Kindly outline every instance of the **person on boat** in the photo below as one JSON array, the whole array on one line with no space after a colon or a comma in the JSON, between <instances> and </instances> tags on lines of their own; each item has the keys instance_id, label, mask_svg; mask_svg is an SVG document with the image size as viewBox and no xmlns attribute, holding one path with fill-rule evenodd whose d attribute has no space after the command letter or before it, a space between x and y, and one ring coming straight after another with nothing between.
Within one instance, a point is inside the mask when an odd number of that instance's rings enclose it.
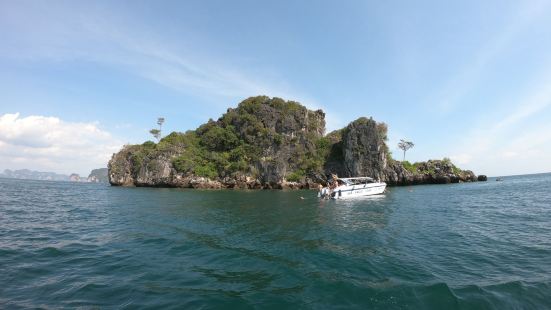
<instances>
[{"instance_id":1,"label":"person on boat","mask_svg":"<svg viewBox=\"0 0 551 310\"><path fill-rule=\"evenodd\" d=\"M326 175L326 179L327 181L325 189L321 184L318 187L319 192L321 198L329 199L331 196L335 188L339 185L338 182L338 176L335 174L331 173Z\"/></svg>"},{"instance_id":2,"label":"person on boat","mask_svg":"<svg viewBox=\"0 0 551 310\"><path fill-rule=\"evenodd\" d=\"M318 184L318 189L319 197L324 198L326 197L324 197L325 195L323 190L323 186L322 184Z\"/></svg>"},{"instance_id":3,"label":"person on boat","mask_svg":"<svg viewBox=\"0 0 551 310\"><path fill-rule=\"evenodd\" d=\"M338 183L338 176L335 174L331 174L331 178L329 180L329 189L328 196L331 197L335 189L339 184Z\"/></svg>"},{"instance_id":4,"label":"person on boat","mask_svg":"<svg viewBox=\"0 0 551 310\"><path fill-rule=\"evenodd\" d=\"M336 174L332 174L331 177L331 179L329 181L329 188L332 189L336 188L338 185L338 176Z\"/></svg>"}]
</instances>

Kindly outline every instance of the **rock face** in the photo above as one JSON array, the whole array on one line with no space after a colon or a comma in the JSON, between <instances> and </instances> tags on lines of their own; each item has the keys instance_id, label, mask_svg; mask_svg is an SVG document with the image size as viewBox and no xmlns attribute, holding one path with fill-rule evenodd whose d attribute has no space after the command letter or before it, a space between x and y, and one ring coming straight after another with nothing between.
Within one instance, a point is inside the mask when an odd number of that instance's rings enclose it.
<instances>
[{"instance_id":1,"label":"rock face","mask_svg":"<svg viewBox=\"0 0 551 310\"><path fill-rule=\"evenodd\" d=\"M310 161L317 155L316 142L323 137L325 130L325 115L322 110L312 111L295 102L261 96L247 99L234 109L230 109L217 121L211 120L194 131L183 133L173 133L161 140L158 144L147 142L142 145L125 146L119 153L114 154L109 163L109 180L112 185L127 186L151 186L205 188L245 188L254 189L267 188L302 188L318 185L305 173L321 163Z\"/></svg>"},{"instance_id":2,"label":"rock face","mask_svg":"<svg viewBox=\"0 0 551 310\"><path fill-rule=\"evenodd\" d=\"M132 146L124 146L122 150L114 154L108 164L108 171L109 181L111 185L128 186L134 186L134 180L132 172L133 168L130 160L131 150Z\"/></svg>"},{"instance_id":3,"label":"rock face","mask_svg":"<svg viewBox=\"0 0 551 310\"><path fill-rule=\"evenodd\" d=\"M422 163L410 164L406 167L401 163L390 158L388 148L385 142L388 127L383 123L378 123L372 119L360 118L341 130L328 134L333 144L332 153L328 158L324 168L326 174L335 173L342 177L369 176L383 181L390 185L441 184L465 182L472 182L478 180L473 172L467 170L463 171L454 166L449 159L439 160L430 160Z\"/></svg>"},{"instance_id":4,"label":"rock face","mask_svg":"<svg viewBox=\"0 0 551 310\"><path fill-rule=\"evenodd\" d=\"M334 173L342 177L367 176L380 179L385 179L384 171L388 165L388 149L385 142L387 129L385 123L378 123L372 119L367 119L362 117L352 122L343 129L331 133L327 136L332 146L324 166L325 173L328 174Z\"/></svg>"},{"instance_id":5,"label":"rock face","mask_svg":"<svg viewBox=\"0 0 551 310\"><path fill-rule=\"evenodd\" d=\"M87 179L90 182L106 183L109 181L108 174L108 169L106 168L100 168L96 169L93 169L89 175Z\"/></svg>"},{"instance_id":6,"label":"rock face","mask_svg":"<svg viewBox=\"0 0 551 310\"><path fill-rule=\"evenodd\" d=\"M109 175L109 181L111 185L124 186L163 187L190 187L188 183L193 182L192 178L186 179L175 171L172 160L176 156L182 152L182 149L175 147L156 152L144 152L144 145L132 145L130 146L124 146L122 150L118 153L114 154L108 165Z\"/></svg>"},{"instance_id":7,"label":"rock face","mask_svg":"<svg viewBox=\"0 0 551 310\"><path fill-rule=\"evenodd\" d=\"M478 177L478 181L487 181L487 176L485 175L479 175Z\"/></svg>"},{"instance_id":8,"label":"rock face","mask_svg":"<svg viewBox=\"0 0 551 310\"><path fill-rule=\"evenodd\" d=\"M383 180L390 185L407 185L430 184L443 184L465 182L473 182L478 180L476 176L471 170L460 170L453 165L450 161L445 159L446 160L430 160L426 162L418 163L407 169L401 162L393 161L384 171L384 175Z\"/></svg>"},{"instance_id":9,"label":"rock face","mask_svg":"<svg viewBox=\"0 0 551 310\"><path fill-rule=\"evenodd\" d=\"M312 157L316 152L315 142L325 134L325 115L322 110L310 111L294 102L284 102L276 98L251 106L240 106L237 110L230 109L226 115L219 121L223 123L224 117L231 119L227 122L235 128L238 136L245 144L250 145L259 152L258 156L250 161L251 165L249 171L240 171L247 174L253 171L259 181L265 188L280 188L286 177L300 169L306 156ZM236 117L232 115L244 115L251 115L251 117ZM253 133L249 130L254 127Z\"/></svg>"},{"instance_id":10,"label":"rock face","mask_svg":"<svg viewBox=\"0 0 551 310\"><path fill-rule=\"evenodd\" d=\"M434 160L413 164L397 162L390 158L386 143L387 125L367 118L359 118L344 128L325 135L325 115L322 110L312 111L295 102L261 96L246 99L236 108L230 109L216 121L211 120L194 131L183 133L172 133L164 138L158 144L149 141L141 145L128 145L113 156L108 165L110 184L118 186L141 186L198 188L281 189L316 188L320 184L325 184L327 174L335 173L342 177L370 176L394 185L449 183L476 181L477 177L470 171L461 171L448 160Z\"/></svg>"},{"instance_id":11,"label":"rock face","mask_svg":"<svg viewBox=\"0 0 551 310\"><path fill-rule=\"evenodd\" d=\"M81 178L80 178L79 174L74 173L69 176L69 180L72 182L80 182Z\"/></svg>"},{"instance_id":12,"label":"rock face","mask_svg":"<svg viewBox=\"0 0 551 310\"><path fill-rule=\"evenodd\" d=\"M388 153L383 135L377 128L377 123L372 119L361 118L348 125L344 131L342 145L343 149L344 167L343 175L348 177L359 176L370 176L377 179L383 179L384 174L384 170L387 166L387 157Z\"/></svg>"}]
</instances>

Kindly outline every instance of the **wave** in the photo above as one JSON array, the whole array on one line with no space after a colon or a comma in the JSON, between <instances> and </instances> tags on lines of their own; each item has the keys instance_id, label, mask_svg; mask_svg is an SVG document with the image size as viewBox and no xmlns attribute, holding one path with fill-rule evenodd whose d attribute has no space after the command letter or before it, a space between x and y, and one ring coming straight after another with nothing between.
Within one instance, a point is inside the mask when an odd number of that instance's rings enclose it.
<instances>
[{"instance_id":1,"label":"wave","mask_svg":"<svg viewBox=\"0 0 551 310\"><path fill-rule=\"evenodd\" d=\"M539 282L513 281L489 285L476 285L476 284L452 287L445 283L436 283L429 285L400 285L384 288L371 288L374 298L370 298L367 304L373 308L386 309L400 308L423 309L509 309L544 309L549 307L551 292L551 280ZM356 306L367 306L363 302L358 302Z\"/></svg>"}]
</instances>

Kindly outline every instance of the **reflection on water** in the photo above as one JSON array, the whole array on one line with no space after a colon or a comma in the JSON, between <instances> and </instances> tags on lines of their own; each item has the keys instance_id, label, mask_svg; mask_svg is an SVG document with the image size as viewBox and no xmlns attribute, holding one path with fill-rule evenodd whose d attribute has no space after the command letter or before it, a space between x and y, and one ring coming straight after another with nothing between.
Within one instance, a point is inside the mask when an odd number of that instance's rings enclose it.
<instances>
[{"instance_id":1,"label":"reflection on water","mask_svg":"<svg viewBox=\"0 0 551 310\"><path fill-rule=\"evenodd\" d=\"M384 228L388 222L388 218L392 210L385 206L387 199L386 195L373 195L375 196L358 197L349 199L325 201L331 213L326 214L327 220L333 222L333 225L342 229L367 231L371 230Z\"/></svg>"}]
</instances>

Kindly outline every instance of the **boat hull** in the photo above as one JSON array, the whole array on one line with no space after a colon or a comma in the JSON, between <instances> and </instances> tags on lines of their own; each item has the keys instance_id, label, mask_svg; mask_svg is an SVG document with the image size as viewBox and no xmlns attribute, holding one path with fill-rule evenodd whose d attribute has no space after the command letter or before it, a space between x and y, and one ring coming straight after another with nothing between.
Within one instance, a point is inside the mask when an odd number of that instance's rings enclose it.
<instances>
[{"instance_id":1,"label":"boat hull","mask_svg":"<svg viewBox=\"0 0 551 310\"><path fill-rule=\"evenodd\" d=\"M384 193L386 187L386 183L382 182L377 182L375 183L362 184L352 185L345 185L339 186L332 190L332 191L327 188L323 188L318 195L320 197L325 197L333 199L343 199L359 197L367 196L376 195Z\"/></svg>"}]
</instances>

